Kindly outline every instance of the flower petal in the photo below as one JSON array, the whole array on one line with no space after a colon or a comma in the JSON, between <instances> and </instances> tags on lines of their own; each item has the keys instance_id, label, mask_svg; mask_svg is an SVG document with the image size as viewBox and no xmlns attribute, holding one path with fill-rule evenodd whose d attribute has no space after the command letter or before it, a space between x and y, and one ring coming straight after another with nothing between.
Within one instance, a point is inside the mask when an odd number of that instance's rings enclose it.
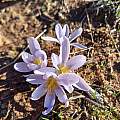
<instances>
[{"instance_id":1,"label":"flower petal","mask_svg":"<svg viewBox=\"0 0 120 120\"><path fill-rule=\"evenodd\" d=\"M41 50L39 50L35 52L35 55L38 59L40 57L42 60L47 59L47 55L46 55L45 51Z\"/></svg>"},{"instance_id":2,"label":"flower petal","mask_svg":"<svg viewBox=\"0 0 120 120\"><path fill-rule=\"evenodd\" d=\"M66 23L63 27L63 32L64 36L68 37L69 35L69 27Z\"/></svg>"},{"instance_id":3,"label":"flower petal","mask_svg":"<svg viewBox=\"0 0 120 120\"><path fill-rule=\"evenodd\" d=\"M66 103L68 100L67 96L65 92L61 86L59 86L55 91L56 96L57 96L59 101L62 103Z\"/></svg>"},{"instance_id":4,"label":"flower petal","mask_svg":"<svg viewBox=\"0 0 120 120\"><path fill-rule=\"evenodd\" d=\"M70 42L71 42L76 39L76 38L82 34L83 29L81 28L78 29L71 33L70 38L69 36Z\"/></svg>"},{"instance_id":5,"label":"flower petal","mask_svg":"<svg viewBox=\"0 0 120 120\"><path fill-rule=\"evenodd\" d=\"M58 65L60 64L59 56L54 53L53 52L51 56L52 62L54 67L58 69Z\"/></svg>"},{"instance_id":6,"label":"flower petal","mask_svg":"<svg viewBox=\"0 0 120 120\"><path fill-rule=\"evenodd\" d=\"M41 98L43 96L44 96L47 91L46 86L45 88L45 84L43 84L41 85L35 89L31 96L32 101L33 100L37 100Z\"/></svg>"},{"instance_id":7,"label":"flower petal","mask_svg":"<svg viewBox=\"0 0 120 120\"><path fill-rule=\"evenodd\" d=\"M72 85L67 86L69 85L65 86L64 84L64 88L70 93L72 93L74 89Z\"/></svg>"},{"instance_id":8,"label":"flower petal","mask_svg":"<svg viewBox=\"0 0 120 120\"><path fill-rule=\"evenodd\" d=\"M59 57L61 64L65 64L67 61L69 57L70 49L70 43L68 38L64 36L63 39L63 41L60 47L60 53Z\"/></svg>"},{"instance_id":9,"label":"flower petal","mask_svg":"<svg viewBox=\"0 0 120 120\"><path fill-rule=\"evenodd\" d=\"M56 38L45 36L44 36L40 38L46 41L55 42L59 43L59 42Z\"/></svg>"},{"instance_id":10,"label":"flower petal","mask_svg":"<svg viewBox=\"0 0 120 120\"><path fill-rule=\"evenodd\" d=\"M83 49L87 49L87 46L81 45L83 44L75 43L71 43L70 45L75 47L78 48Z\"/></svg>"},{"instance_id":11,"label":"flower petal","mask_svg":"<svg viewBox=\"0 0 120 120\"><path fill-rule=\"evenodd\" d=\"M35 52L35 56L38 58L42 59L43 61L43 63L41 65L42 67L47 66L47 56L45 52L46 51L40 50L39 50Z\"/></svg>"},{"instance_id":12,"label":"flower petal","mask_svg":"<svg viewBox=\"0 0 120 120\"><path fill-rule=\"evenodd\" d=\"M14 68L16 71L23 72L28 72L32 71L32 70L28 68L27 64L24 62L19 62L15 64L14 63Z\"/></svg>"},{"instance_id":13,"label":"flower petal","mask_svg":"<svg viewBox=\"0 0 120 120\"><path fill-rule=\"evenodd\" d=\"M58 40L61 40L60 39L63 35L62 26L59 24L58 23L55 27L55 29L56 35ZM60 41L58 42L62 43Z\"/></svg>"},{"instance_id":14,"label":"flower petal","mask_svg":"<svg viewBox=\"0 0 120 120\"><path fill-rule=\"evenodd\" d=\"M35 74L40 74L44 75L45 73L50 72L55 73L56 71L56 69L52 67L44 67L42 68L41 68L37 70L34 71Z\"/></svg>"},{"instance_id":15,"label":"flower petal","mask_svg":"<svg viewBox=\"0 0 120 120\"><path fill-rule=\"evenodd\" d=\"M30 75L29 75L26 80L28 82L32 84L42 84L46 81L44 80L42 75L34 74Z\"/></svg>"},{"instance_id":16,"label":"flower petal","mask_svg":"<svg viewBox=\"0 0 120 120\"><path fill-rule=\"evenodd\" d=\"M30 51L34 56L34 54L37 50L41 50L40 46L37 40L38 39L33 38L35 37L31 37L27 39L27 40L29 47Z\"/></svg>"},{"instance_id":17,"label":"flower petal","mask_svg":"<svg viewBox=\"0 0 120 120\"><path fill-rule=\"evenodd\" d=\"M46 110L41 113L44 115L46 115L52 110L55 103L55 93L51 94L52 93L47 93L45 97L44 107L47 108Z\"/></svg>"},{"instance_id":18,"label":"flower petal","mask_svg":"<svg viewBox=\"0 0 120 120\"><path fill-rule=\"evenodd\" d=\"M77 85L72 85L79 89L85 91L89 91L91 88L86 82L84 79L79 76L79 82L75 84Z\"/></svg>"},{"instance_id":19,"label":"flower petal","mask_svg":"<svg viewBox=\"0 0 120 120\"><path fill-rule=\"evenodd\" d=\"M24 51L22 54L22 58L25 63L28 63L33 61L34 60L34 56Z\"/></svg>"},{"instance_id":20,"label":"flower petal","mask_svg":"<svg viewBox=\"0 0 120 120\"><path fill-rule=\"evenodd\" d=\"M32 70L36 70L40 68L41 66L42 65L38 65L33 63L28 63L27 66L30 70L31 68L31 72Z\"/></svg>"},{"instance_id":21,"label":"flower petal","mask_svg":"<svg viewBox=\"0 0 120 120\"><path fill-rule=\"evenodd\" d=\"M71 70L74 70L82 66L82 64L83 66L86 61L86 57L83 55L78 55L76 56L75 56L68 60L66 64L70 69L71 67Z\"/></svg>"},{"instance_id":22,"label":"flower petal","mask_svg":"<svg viewBox=\"0 0 120 120\"><path fill-rule=\"evenodd\" d=\"M78 82L79 82L79 76L77 74L73 73L66 73L64 74L60 74L58 77L58 81L60 85L65 86L69 86L74 84Z\"/></svg>"}]
</instances>

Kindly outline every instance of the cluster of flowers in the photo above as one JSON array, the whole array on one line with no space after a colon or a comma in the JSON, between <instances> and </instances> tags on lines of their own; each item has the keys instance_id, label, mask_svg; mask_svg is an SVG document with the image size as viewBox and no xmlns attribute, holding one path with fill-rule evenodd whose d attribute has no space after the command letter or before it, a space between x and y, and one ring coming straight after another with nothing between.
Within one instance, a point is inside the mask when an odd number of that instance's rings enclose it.
<instances>
[{"instance_id":1,"label":"cluster of flowers","mask_svg":"<svg viewBox=\"0 0 120 120\"><path fill-rule=\"evenodd\" d=\"M65 104L65 106L68 106L69 104L67 96L64 90L64 89L70 93L72 93L75 87L81 90L89 92L94 90L86 83L84 79L74 72L74 70L75 70L82 66L86 61L86 57L83 55L77 55L70 58L69 56L70 52L70 45L80 48L87 48L77 43L73 43L73 39L74 41L82 32L82 28L80 28L76 30L70 34L68 25L64 25L63 29L60 24L55 25L55 30L57 38L47 37L42 37L44 40L56 42L60 44L60 53L61 54L57 55L54 53L51 54L51 58L53 66L54 67L47 66L47 56L44 50L42 50L37 40L33 37L28 38L27 40L28 44L31 54L27 52L24 51L22 55L23 62L19 62L14 65L15 70L19 71L20 72L29 72L33 71L35 73L33 74L29 74L25 81L30 82L28 83L39 85L34 91L31 96L32 101L33 100L37 100L46 94L44 103L44 107L47 108L41 113L45 115L48 114L53 108L55 103L55 99L56 95L57 97L60 102Z\"/></svg>"}]
</instances>

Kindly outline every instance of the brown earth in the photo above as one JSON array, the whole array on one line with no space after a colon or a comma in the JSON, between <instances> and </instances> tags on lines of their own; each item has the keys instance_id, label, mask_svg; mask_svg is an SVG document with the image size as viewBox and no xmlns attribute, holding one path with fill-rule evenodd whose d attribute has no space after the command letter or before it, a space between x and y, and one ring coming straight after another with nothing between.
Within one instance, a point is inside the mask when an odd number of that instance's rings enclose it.
<instances>
[{"instance_id":1,"label":"brown earth","mask_svg":"<svg viewBox=\"0 0 120 120\"><path fill-rule=\"evenodd\" d=\"M92 120L96 119L105 120L119 120L120 116L119 111L120 113L120 53L119 30L120 26L118 19L113 12L108 6L104 8L98 8L94 7L93 3L87 3L76 0L71 1L66 1L48 0L42 1L36 0L34 1L30 0L26 1L22 0L5 0L0 2L0 116L1 120L40 120L49 119L58 120L56 119L71 120L73 119L78 120ZM7 67L3 68L14 60L26 46L26 39L31 36L35 37L39 34L45 29L47 29L46 35L55 36L54 30L54 26L58 21L63 24L68 23L72 31L82 25L84 30L81 36L77 40L78 42L92 48L88 50L83 50L77 49L72 48L72 54L83 54L88 58L87 63L83 67L78 70L79 74L90 84L92 88L96 89L104 98L104 106L108 106L109 109L102 110L101 108L97 107L90 102L83 99L77 99L70 102L70 107L66 109L57 101L52 113L46 117L41 115L41 111L43 111L43 104L44 98L37 101L30 100L30 96L32 92L36 87L26 82L23 74L19 73L13 69L13 64ZM56 43L50 43L39 39L40 44L42 48L46 51L49 57L52 52L58 53L59 47ZM84 92L76 90L70 97L82 94L87 96ZM17 61L21 61L20 57ZM105 19L105 15L108 17Z\"/></svg>"}]
</instances>

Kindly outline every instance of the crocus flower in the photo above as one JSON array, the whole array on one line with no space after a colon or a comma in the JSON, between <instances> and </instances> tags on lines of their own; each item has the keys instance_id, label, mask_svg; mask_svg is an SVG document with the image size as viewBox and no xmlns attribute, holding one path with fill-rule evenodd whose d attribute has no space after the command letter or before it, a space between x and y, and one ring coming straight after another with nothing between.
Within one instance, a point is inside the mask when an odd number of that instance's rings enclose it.
<instances>
[{"instance_id":1,"label":"crocus flower","mask_svg":"<svg viewBox=\"0 0 120 120\"><path fill-rule=\"evenodd\" d=\"M60 54L59 56L54 53L52 53L51 57L53 65L56 69L56 73L59 75L60 74L70 73L73 73L74 71L75 70L82 66L86 61L86 57L83 55L78 55L73 57L69 59L70 47L70 42L68 38L64 36L61 38L63 42L61 43L60 50ZM84 91L89 91L90 87L85 81L86 80L82 79L79 75L77 75L79 80L79 82L73 85L76 87ZM67 85L69 86L65 89L69 92L73 92L74 88L73 90L73 86ZM39 74L43 72L43 69L38 70L34 71L37 73L38 72ZM52 71L54 71L53 68ZM45 73L45 70L44 71Z\"/></svg>"},{"instance_id":2,"label":"crocus flower","mask_svg":"<svg viewBox=\"0 0 120 120\"><path fill-rule=\"evenodd\" d=\"M62 26L59 24L58 23L55 27L55 31L57 38L58 39L55 38L46 36L45 38L45 36L40 38L44 39L43 40L56 42L60 44L62 44L63 38L62 40L63 36L64 36L68 38L70 42L70 46L71 45L78 48L82 48L86 49L87 47L78 43L73 43L74 40L79 36L80 36L83 30L81 27L70 34L69 26L66 24L65 24L62 29Z\"/></svg>"},{"instance_id":3,"label":"crocus flower","mask_svg":"<svg viewBox=\"0 0 120 120\"><path fill-rule=\"evenodd\" d=\"M76 74L72 73L68 73L59 75L57 75L54 73L50 72L46 72L43 76L40 74L35 74L29 75L29 77L25 80L28 82L32 84L39 84L41 85L37 87L32 94L31 97L32 100L37 100L39 99L46 94L44 103L44 107L47 108L46 110L41 113L45 115L46 115L53 109L55 102L55 96L57 96L58 100L62 103L64 103L67 107L69 104L68 99L66 94L63 88L64 87L65 89L70 85L77 83L79 80Z\"/></svg>"},{"instance_id":4,"label":"crocus flower","mask_svg":"<svg viewBox=\"0 0 120 120\"><path fill-rule=\"evenodd\" d=\"M14 65L15 70L19 71L20 72L28 72L38 69L42 67L47 66L47 56L45 52L46 51L41 50L40 46L37 40L38 39L36 39L32 37L31 37L27 39L28 44L31 54L27 52L24 51L22 54L22 56L23 62L19 62Z\"/></svg>"},{"instance_id":5,"label":"crocus flower","mask_svg":"<svg viewBox=\"0 0 120 120\"><path fill-rule=\"evenodd\" d=\"M63 39L62 37L63 41L60 47L60 54L59 56L53 53L51 56L52 61L53 65L57 70L58 74L71 73L72 73L83 65L84 65L84 64L86 61L86 57L82 55L78 55L73 57L69 59L67 58L69 58L70 48L70 43L67 37L63 37ZM79 81L79 82L71 86L67 86L67 89L65 89L69 92L73 92L74 89L73 86L79 89L87 92L90 96L91 97L97 100L102 103L102 100L104 99L102 99L100 94L93 89L87 84L83 78L78 75ZM50 70L54 71L56 70L52 69ZM39 72L42 71L41 69Z\"/></svg>"}]
</instances>

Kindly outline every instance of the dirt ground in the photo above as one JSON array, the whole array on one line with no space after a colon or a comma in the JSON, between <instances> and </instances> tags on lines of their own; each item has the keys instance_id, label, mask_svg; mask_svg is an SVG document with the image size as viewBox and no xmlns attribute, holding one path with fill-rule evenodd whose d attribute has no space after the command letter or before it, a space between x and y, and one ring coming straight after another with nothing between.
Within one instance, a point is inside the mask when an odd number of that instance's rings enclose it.
<instances>
[{"instance_id":1,"label":"dirt ground","mask_svg":"<svg viewBox=\"0 0 120 120\"><path fill-rule=\"evenodd\" d=\"M119 0L111 3L95 2L85 2L78 0L59 0L61 1L53 0L2 0L0 3L0 119L3 120L55 120L114 120L120 120L120 51L120 17L117 13L119 3L120 4ZM86 46L91 49L84 50L72 48L71 54L84 54L87 58L87 63L77 71L86 81L91 87L100 93L103 97L104 101L102 105L104 108L99 106L97 101L93 100L87 95L82 91L75 90L71 95L67 94L70 97L81 95L85 95L88 99L80 99L80 98L70 101L70 106L67 108L65 108L57 101L55 106L52 112L48 116L44 116L40 113L43 111L43 107L44 97L38 101L34 101L30 100L31 93L37 87L26 82L25 79L24 74L15 71L13 67L14 63L10 65L9 64L16 59L17 56L23 51L26 46L26 39L31 36L35 37L46 29L45 35L55 36L54 25L59 22L63 24L67 23L70 27L72 31L77 28L81 26L83 27L83 33L76 41ZM39 38L40 46L46 51L49 58L52 52L58 53L59 45L55 43L46 42ZM17 62L21 61L21 57L18 57Z\"/></svg>"}]
</instances>

